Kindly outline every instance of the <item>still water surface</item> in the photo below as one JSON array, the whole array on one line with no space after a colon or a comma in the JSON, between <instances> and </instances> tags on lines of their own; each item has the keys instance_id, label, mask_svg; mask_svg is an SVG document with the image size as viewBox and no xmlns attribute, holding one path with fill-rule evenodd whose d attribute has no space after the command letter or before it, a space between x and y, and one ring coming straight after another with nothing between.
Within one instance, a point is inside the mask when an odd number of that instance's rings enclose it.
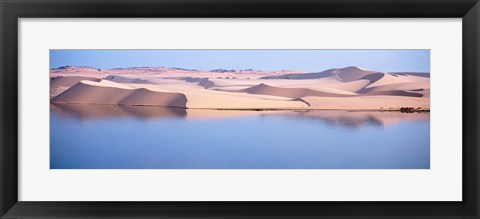
<instances>
[{"instance_id":1,"label":"still water surface","mask_svg":"<svg viewBox=\"0 0 480 219\"><path fill-rule=\"evenodd\" d=\"M269 112L198 110L189 110L154 107L121 107L88 105L52 104L50 122L50 169L393 169L430 169L430 113L370 112L326 111L291 112L282 111Z\"/></svg>"}]
</instances>

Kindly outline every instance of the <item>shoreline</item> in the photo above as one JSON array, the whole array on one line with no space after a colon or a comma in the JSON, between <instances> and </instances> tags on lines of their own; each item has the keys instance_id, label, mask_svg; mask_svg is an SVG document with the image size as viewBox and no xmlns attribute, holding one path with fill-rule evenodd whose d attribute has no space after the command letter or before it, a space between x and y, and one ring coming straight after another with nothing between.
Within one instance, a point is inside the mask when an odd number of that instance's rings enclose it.
<instances>
[{"instance_id":1,"label":"shoreline","mask_svg":"<svg viewBox=\"0 0 480 219\"><path fill-rule=\"evenodd\" d=\"M80 103L58 102L51 102L50 100L50 104L57 104L80 105L88 105L111 106L115 107L117 106L140 107L147 107L170 108L176 109L195 110L202 110L233 111L292 111L297 112L320 111L337 111L366 112L391 112L414 113L430 113L430 109L418 109L410 107L403 107L392 109L365 109L359 108L355 109L349 108L342 109L342 108L329 109L315 108L194 108L171 106L145 105L140 105L118 104L110 104L88 103Z\"/></svg>"}]
</instances>

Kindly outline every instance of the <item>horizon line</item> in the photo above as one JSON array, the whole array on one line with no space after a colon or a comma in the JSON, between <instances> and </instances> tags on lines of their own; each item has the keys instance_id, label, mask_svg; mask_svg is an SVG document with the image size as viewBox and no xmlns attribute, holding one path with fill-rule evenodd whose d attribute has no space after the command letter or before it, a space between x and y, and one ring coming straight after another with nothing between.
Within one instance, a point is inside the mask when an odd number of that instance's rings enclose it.
<instances>
[{"instance_id":1,"label":"horizon line","mask_svg":"<svg viewBox=\"0 0 480 219\"><path fill-rule=\"evenodd\" d=\"M213 72L214 70L237 71L258 71L275 73L285 71L295 71L309 73L318 73L334 69L358 68L358 69L366 71L372 71L384 73L400 73L404 72L413 73L419 73L430 74L430 71L379 71L360 67L351 65L351 66L331 68L326 69L318 71L304 71L292 69L283 69L272 71L257 69L250 68L244 69L236 69L216 68L208 70L198 69L192 68L172 67L174 66L169 67L163 66L139 66L123 67L105 68L101 68L85 65L65 65L55 68L51 68L48 70L58 70L64 68L73 67L77 67L92 68L102 70L128 69L151 68L164 68L181 70L190 71L194 71ZM216 72L219 73L225 73L223 72Z\"/></svg>"}]
</instances>

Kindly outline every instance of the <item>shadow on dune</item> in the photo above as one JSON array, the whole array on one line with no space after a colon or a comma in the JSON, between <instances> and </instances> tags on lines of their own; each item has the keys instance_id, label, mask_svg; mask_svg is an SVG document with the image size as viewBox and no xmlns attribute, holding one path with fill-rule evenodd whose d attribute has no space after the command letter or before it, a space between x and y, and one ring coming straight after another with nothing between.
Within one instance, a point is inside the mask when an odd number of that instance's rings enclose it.
<instances>
[{"instance_id":1,"label":"shadow on dune","mask_svg":"<svg viewBox=\"0 0 480 219\"><path fill-rule=\"evenodd\" d=\"M51 111L62 117L66 117L82 119L92 119L113 118L132 117L146 119L173 118L181 118L186 116L186 109L182 108L162 107L140 106L114 105L106 105L84 104L72 104L54 103L50 104Z\"/></svg>"},{"instance_id":2,"label":"shadow on dune","mask_svg":"<svg viewBox=\"0 0 480 219\"><path fill-rule=\"evenodd\" d=\"M210 88L215 86L215 84L207 78L200 78L188 77L184 77L182 78L178 78L180 79L190 83L196 83L206 89Z\"/></svg>"},{"instance_id":3,"label":"shadow on dune","mask_svg":"<svg viewBox=\"0 0 480 219\"><path fill-rule=\"evenodd\" d=\"M145 84L151 84L151 82L147 80L136 78L131 78L114 75L110 75L102 79L112 81L118 83L128 83Z\"/></svg>"},{"instance_id":4,"label":"shadow on dune","mask_svg":"<svg viewBox=\"0 0 480 219\"><path fill-rule=\"evenodd\" d=\"M187 99L185 95L181 93L161 92L154 91L144 88L130 89L123 87L123 85L116 83L111 84L109 83L105 85L106 81L102 81L92 84L82 81L76 84L67 90L51 99L51 103L82 103L99 104L122 105L139 106L186 107Z\"/></svg>"}]
</instances>

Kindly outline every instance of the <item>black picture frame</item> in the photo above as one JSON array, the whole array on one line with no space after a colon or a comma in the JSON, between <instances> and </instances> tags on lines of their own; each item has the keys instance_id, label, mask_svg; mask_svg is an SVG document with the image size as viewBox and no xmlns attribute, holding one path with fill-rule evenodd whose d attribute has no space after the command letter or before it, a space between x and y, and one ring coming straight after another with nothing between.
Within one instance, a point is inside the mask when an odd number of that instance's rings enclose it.
<instances>
[{"instance_id":1,"label":"black picture frame","mask_svg":"<svg viewBox=\"0 0 480 219\"><path fill-rule=\"evenodd\" d=\"M85 218L109 218L113 217L130 218L276 218L458 218L476 218L480 217L479 200L479 99L480 87L479 72L480 6L477 0L278 0L141 0L96 1L92 0L0 0L1 37L0 46L1 55L0 122L0 214L1 218ZM463 173L463 202L457 202L28 202L18 201L18 82L18 18L70 18L72 17L104 18L165 17L209 17L216 18L237 17L278 18L343 17L354 18L358 17L383 18L401 17L412 18L462 18L463 80Z\"/></svg>"}]
</instances>

